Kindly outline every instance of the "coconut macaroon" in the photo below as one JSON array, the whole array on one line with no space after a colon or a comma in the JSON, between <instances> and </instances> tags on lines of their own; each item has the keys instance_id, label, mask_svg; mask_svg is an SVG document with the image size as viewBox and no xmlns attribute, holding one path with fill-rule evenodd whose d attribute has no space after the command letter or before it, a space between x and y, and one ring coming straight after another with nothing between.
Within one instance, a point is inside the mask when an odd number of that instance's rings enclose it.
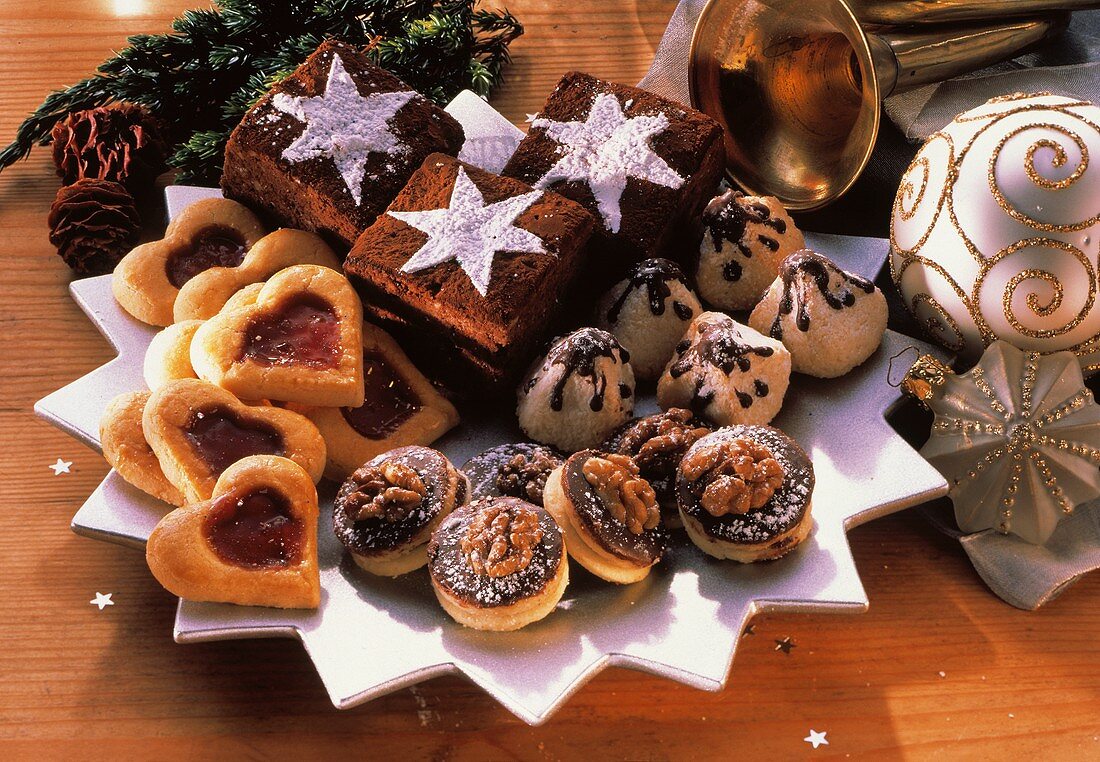
<instances>
[{"instance_id":1,"label":"coconut macaroon","mask_svg":"<svg viewBox=\"0 0 1100 762\"><path fill-rule=\"evenodd\" d=\"M512 631L544 618L558 605L569 579L565 540L554 519L542 508L513 497L487 497L475 501L449 515L433 534L427 552L431 585L440 604L449 615L462 625L479 630Z\"/></svg>"},{"instance_id":2,"label":"coconut macaroon","mask_svg":"<svg viewBox=\"0 0 1100 762\"><path fill-rule=\"evenodd\" d=\"M468 480L441 452L423 446L406 446L381 454L352 473L338 491L333 507L334 534L350 552L355 563L366 571L381 576L399 576L427 564L427 545L434 530L452 510L467 503L469 489Z\"/></svg>"},{"instance_id":3,"label":"coconut macaroon","mask_svg":"<svg viewBox=\"0 0 1100 762\"><path fill-rule=\"evenodd\" d=\"M622 346L628 350L636 378L644 380L657 379L691 320L703 311L698 299L690 287L682 270L674 261L661 258L650 258L634 264L623 279L606 292L599 302L597 313L597 326L615 335Z\"/></svg>"},{"instance_id":4,"label":"coconut macaroon","mask_svg":"<svg viewBox=\"0 0 1100 762\"><path fill-rule=\"evenodd\" d=\"M545 506L563 530L569 555L584 568L602 579L619 584L630 584L644 579L666 550L670 538L667 529L663 526L654 490L640 474L639 467L629 456L585 450L573 455L548 478L544 494Z\"/></svg>"},{"instance_id":5,"label":"coconut macaroon","mask_svg":"<svg viewBox=\"0 0 1100 762\"><path fill-rule=\"evenodd\" d=\"M594 328L583 328L554 341L545 357L534 366L518 389L517 415L521 429L532 439L571 452L598 444L617 427L631 417L634 403L634 377L629 354L610 333Z\"/></svg>"},{"instance_id":6,"label":"coconut macaroon","mask_svg":"<svg viewBox=\"0 0 1100 762\"><path fill-rule=\"evenodd\" d=\"M699 246L698 263L693 274L699 295L707 305L723 310L744 311L752 309L777 274L779 265L786 256L806 246L803 236L779 201L773 197L747 196L738 191L730 190L714 198L703 211L702 222L704 234Z\"/></svg>"},{"instance_id":7,"label":"coconut macaroon","mask_svg":"<svg viewBox=\"0 0 1100 762\"><path fill-rule=\"evenodd\" d=\"M662 409L686 408L719 426L738 424L767 424L779 413L789 382L792 357L781 342L763 335L722 313L705 312L693 321L658 383L657 398Z\"/></svg>"},{"instance_id":8,"label":"coconut macaroon","mask_svg":"<svg viewBox=\"0 0 1100 762\"><path fill-rule=\"evenodd\" d=\"M787 435L775 428L764 426L736 426L721 429L698 440L680 462L677 479L677 500L684 527L693 543L710 556L746 563L778 558L791 551L808 536L812 527L811 502L815 481L813 466L805 452Z\"/></svg>"},{"instance_id":9,"label":"coconut macaroon","mask_svg":"<svg viewBox=\"0 0 1100 762\"><path fill-rule=\"evenodd\" d=\"M887 325L888 311L885 296L871 281L841 269L832 261L818 253L805 249L788 256L782 263L779 274L750 316L749 323L753 329L782 341L790 352L794 371L822 378L833 378L847 373L870 357L879 347Z\"/></svg>"}]
</instances>

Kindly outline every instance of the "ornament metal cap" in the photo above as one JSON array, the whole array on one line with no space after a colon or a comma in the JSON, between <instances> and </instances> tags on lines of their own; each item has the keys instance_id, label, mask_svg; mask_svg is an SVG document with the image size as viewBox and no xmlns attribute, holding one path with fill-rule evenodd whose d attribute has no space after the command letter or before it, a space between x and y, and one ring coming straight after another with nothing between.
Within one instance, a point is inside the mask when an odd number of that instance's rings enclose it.
<instances>
[{"instance_id":1,"label":"ornament metal cap","mask_svg":"<svg viewBox=\"0 0 1100 762\"><path fill-rule=\"evenodd\" d=\"M954 375L954 371L941 361L929 354L919 356L907 372L901 384L902 390L927 408L927 401L933 397L944 384L948 376Z\"/></svg>"}]
</instances>

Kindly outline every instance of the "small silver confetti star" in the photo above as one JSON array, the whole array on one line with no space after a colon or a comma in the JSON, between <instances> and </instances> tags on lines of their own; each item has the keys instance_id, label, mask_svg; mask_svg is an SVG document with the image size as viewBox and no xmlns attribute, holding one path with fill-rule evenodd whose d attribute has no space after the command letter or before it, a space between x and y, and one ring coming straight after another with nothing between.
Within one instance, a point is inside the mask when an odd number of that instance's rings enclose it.
<instances>
[{"instance_id":1,"label":"small silver confetti star","mask_svg":"<svg viewBox=\"0 0 1100 762\"><path fill-rule=\"evenodd\" d=\"M745 627L741 637L746 637L755 635L755 624L750 624Z\"/></svg>"},{"instance_id":2,"label":"small silver confetti star","mask_svg":"<svg viewBox=\"0 0 1100 762\"><path fill-rule=\"evenodd\" d=\"M814 749L816 749L822 745L829 745L829 742L826 738L827 731L819 732L811 729L808 736L802 740L811 744Z\"/></svg>"},{"instance_id":3,"label":"small silver confetti star","mask_svg":"<svg viewBox=\"0 0 1100 762\"><path fill-rule=\"evenodd\" d=\"M790 655L792 649L796 647L796 645L792 640L790 636L788 636L781 640L775 640L776 645L774 650L779 651L783 651L785 654Z\"/></svg>"},{"instance_id":4,"label":"small silver confetti star","mask_svg":"<svg viewBox=\"0 0 1100 762\"><path fill-rule=\"evenodd\" d=\"M69 474L72 462L62 460L60 457L54 464L49 465L49 469L53 470L55 476L62 474Z\"/></svg>"},{"instance_id":5,"label":"small silver confetti star","mask_svg":"<svg viewBox=\"0 0 1100 762\"><path fill-rule=\"evenodd\" d=\"M97 591L93 600L89 601L89 604L98 606L99 610L102 611L107 606L115 605L112 599L113 593L102 594Z\"/></svg>"}]
</instances>

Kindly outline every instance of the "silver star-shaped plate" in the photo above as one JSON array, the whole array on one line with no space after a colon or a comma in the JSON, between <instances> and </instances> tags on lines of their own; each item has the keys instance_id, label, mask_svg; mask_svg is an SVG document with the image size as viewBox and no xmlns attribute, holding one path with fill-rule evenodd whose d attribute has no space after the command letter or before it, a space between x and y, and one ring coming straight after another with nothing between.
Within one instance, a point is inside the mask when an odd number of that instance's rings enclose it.
<instances>
[{"instance_id":1,"label":"silver star-shaped plate","mask_svg":"<svg viewBox=\"0 0 1100 762\"><path fill-rule=\"evenodd\" d=\"M295 637L302 641L336 707L347 708L439 675L464 673L517 716L532 724L541 723L587 681L607 666L630 667L714 692L724 686L744 626L758 611L820 612L864 612L869 605L845 536L849 528L947 493L944 479L887 424L885 416L901 397L887 380L889 358L908 346L932 352L928 345L889 331L876 355L849 375L833 382L795 376L776 424L793 436L812 457L818 481L813 500L814 531L801 547L780 561L746 566L706 558L681 535L647 579L630 587L606 584L573 565L570 585L557 610L544 620L514 633L482 633L458 626L439 608L423 571L392 580L371 577L352 564L330 530L332 486L323 483L319 560L322 589L321 607L307 612L180 601L173 636L180 643L259 637ZM154 329L131 318L113 300L108 276L74 282L71 295L118 352L117 358L38 402L35 413L97 450L99 418L111 397L143 386L141 362ZM131 487L112 471L75 515L71 525L78 534L140 548L168 506ZM457 464L489 446L522 438L510 415L490 419L471 416L437 445ZM835 258L844 267L873 277L884 262L888 246L884 240L810 234L807 243ZM481 100L467 97L455 117L474 126L496 125L489 143L512 144L516 136L502 131L500 116ZM169 193L169 213L214 190L172 188ZM639 415L657 410L651 391L638 397Z\"/></svg>"}]
</instances>

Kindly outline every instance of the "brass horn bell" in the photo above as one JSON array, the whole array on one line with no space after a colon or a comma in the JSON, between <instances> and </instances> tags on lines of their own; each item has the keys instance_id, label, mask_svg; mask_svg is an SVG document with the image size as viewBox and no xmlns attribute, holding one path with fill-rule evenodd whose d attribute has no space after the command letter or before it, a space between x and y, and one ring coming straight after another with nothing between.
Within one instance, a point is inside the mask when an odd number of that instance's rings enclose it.
<instances>
[{"instance_id":1,"label":"brass horn bell","mask_svg":"<svg viewBox=\"0 0 1100 762\"><path fill-rule=\"evenodd\" d=\"M903 29L863 28L854 7L876 19L896 19L900 13L888 9L903 6L910 24L967 16L967 5L990 11L990 0L947 0L937 3L888 0L709 0L700 16L692 41L689 66L692 105L717 119L725 129L728 175L749 193L775 196L791 210L810 210L829 204L850 188L868 163L879 129L881 100L892 93L945 79L1006 59L1063 31L1070 14L1061 12L1038 17ZM1034 3L1049 9L1049 0L1016 0L998 5L1019 11ZM1098 4L1090 0L1075 7Z\"/></svg>"}]
</instances>

